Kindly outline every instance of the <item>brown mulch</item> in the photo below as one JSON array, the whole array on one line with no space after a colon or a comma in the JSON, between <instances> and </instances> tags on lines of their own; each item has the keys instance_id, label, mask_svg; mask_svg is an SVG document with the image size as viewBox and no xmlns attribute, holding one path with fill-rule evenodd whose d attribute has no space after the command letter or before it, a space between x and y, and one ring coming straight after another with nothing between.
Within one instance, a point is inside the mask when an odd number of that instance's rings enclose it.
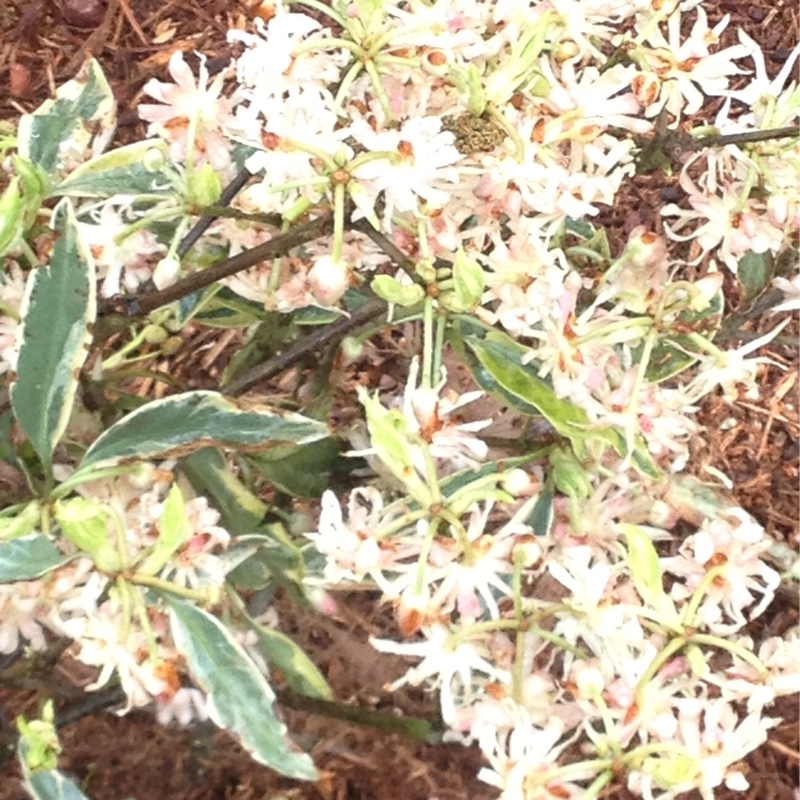
<instances>
[{"instance_id":1,"label":"brown mulch","mask_svg":"<svg viewBox=\"0 0 800 800\"><path fill-rule=\"evenodd\" d=\"M64 753L61 764L94 800L224 800L252 800L277 796L307 800L490 799L498 793L475 779L482 758L475 748L421 744L390 733L357 727L306 712L286 710L287 721L297 740L313 755L323 777L316 786L289 781L256 764L225 734L160 727L149 714L93 714L61 730ZM143 138L144 128L134 113L146 80L166 77L166 63L176 49L206 53L211 71L230 57L226 30L246 25L256 3L227 0L0 0L0 120L16 120L21 112L33 110L59 85L72 77L89 52L99 59L120 103L119 142ZM758 400L728 403L718 396L706 398L697 416L708 432L693 445L693 470L703 478L705 465L717 468L732 478L734 499L751 512L777 540L798 547L798 409L798 347L775 344L764 353L777 363L763 366ZM367 610L364 596L342 600L347 620L338 624L313 617L283 601L281 607L284 626L321 666L340 700L435 718L435 702L415 689L386 696L380 688L403 671L400 659L378 655L365 641L386 623L385 609ZM798 37L798 9L794 0L723 1L704 4L712 23L728 12L733 18L721 44L736 44L736 29L743 28L765 48L769 73L776 74ZM785 721L771 733L769 743L747 758L752 798L794 799L799 758L796 699L784 698L777 709ZM675 178L657 174L634 177L603 217L614 251L638 223L660 231L659 206L680 199ZM176 359L181 375L192 375L192 386L213 386L227 357L210 358L206 330L183 332L187 342ZM759 624L773 636L798 623L797 598L783 591ZM0 711L11 721L17 713L35 714L35 692L0 688ZM14 759L0 767L0 800L25 798ZM630 794L620 787L609 787L602 796L628 800ZM783 342L798 341L797 319L783 333ZM743 797L722 788L716 794L722 800ZM175 369L175 361L159 367Z\"/></svg>"}]
</instances>

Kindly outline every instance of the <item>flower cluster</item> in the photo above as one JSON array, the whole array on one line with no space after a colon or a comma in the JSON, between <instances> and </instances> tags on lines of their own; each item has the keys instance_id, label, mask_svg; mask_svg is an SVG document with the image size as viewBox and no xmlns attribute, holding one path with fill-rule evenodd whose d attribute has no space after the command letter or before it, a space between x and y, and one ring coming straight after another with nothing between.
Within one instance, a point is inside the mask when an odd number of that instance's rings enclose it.
<instances>
[{"instance_id":1,"label":"flower cluster","mask_svg":"<svg viewBox=\"0 0 800 800\"><path fill-rule=\"evenodd\" d=\"M380 398L372 385L359 390L368 432L354 443L384 483L351 488L346 501L325 490L318 524L304 544L323 558L307 584L370 582L395 606L399 637L374 639L375 648L419 659L393 686L437 686L444 719L457 739L477 741L490 763L480 774L508 799L594 796L620 775L644 798L747 785L738 762L767 737L774 698L800 689L797 634L755 642L745 626L768 609L782 578L765 558L771 544L756 521L684 476L698 401L720 387L727 401L756 390L760 347L782 331L785 321L738 350L724 352L712 342L724 314L722 286L756 258L765 273L796 245L800 227L799 137L770 140L766 132L798 123L800 90L791 77L800 44L776 77L769 78L761 50L745 33L729 48L718 45L729 17L712 24L699 0L524 0L370 0L310 2L313 19L288 0L265 0L252 29L229 32L238 56L213 78L202 56L197 77L181 51L169 60L170 81L149 81L140 113L153 139L100 157L89 125L60 147L53 185L73 203L75 248L107 297L170 286L187 273L272 242L301 222L316 226L316 237L224 280L222 311L254 327L269 313L297 312L301 324L354 310L369 292L422 327L421 344L403 391ZM65 556L87 553L34 580L0 584L0 652L45 647L48 632L72 639L75 658L99 670L93 688L118 675L131 709L156 701L160 720L186 720L219 710L183 678L181 657L157 590L209 605L218 597L236 560L224 558L230 537L204 498L187 499L168 469L134 480L121 467L116 475L49 497ZM21 158L8 158L0 210L14 206L13 225L0 218L0 252L11 264L0 284L0 373L17 369L19 331L42 270L31 269L25 294L20 263L48 260L24 241L23 186L45 186ZM663 207L665 235L639 224L612 246L595 222L651 149L679 170L680 201ZM463 417L485 389L521 416L544 418L548 435L541 447L522 435L511 456L496 462L488 441L492 420ZM455 354L481 388L457 392L441 363ZM158 318L179 326L215 299L213 291ZM797 277L780 274L774 282L788 297L773 312L797 307ZM686 134L688 115L700 120L710 96L722 104L714 119ZM714 147L715 136L762 133L765 139ZM211 220L186 254L184 236L197 218ZM662 141L689 142L689 159L658 150ZM221 188L243 176L245 185L232 200ZM91 328L88 311L74 326Z\"/></svg>"},{"instance_id":2,"label":"flower cluster","mask_svg":"<svg viewBox=\"0 0 800 800\"><path fill-rule=\"evenodd\" d=\"M536 519L544 488L539 470L486 471L488 464L468 483L469 469L444 478L461 456L458 448L433 460L434 443L418 434L412 411L404 416L364 397L375 454L394 475L404 476L410 498L387 503L375 487L352 490L346 518L332 492L325 492L318 531L308 537L326 560L319 579L325 584L371 580L392 603L402 640L372 639L378 651L415 657L420 660L386 689L423 685L438 689L443 719L458 740L477 741L492 765L480 777L503 790L503 797L582 796L588 782L605 784L623 771L630 789L645 796L673 797L694 787L710 798L715 787L748 788L738 762L762 742L776 722L767 711L778 696L800 691L800 674L792 660L798 637L765 640L756 652L742 630L771 604L781 577L763 558L771 545L762 528L743 510L709 499L706 487L692 480L671 488L629 472L604 480L583 472L584 491L564 484L542 532ZM578 739L587 760L564 762L560 754ZM418 390L410 383L404 399L410 407ZM690 523L697 532L679 538L675 533ZM413 468L425 482L415 483L407 476Z\"/></svg>"},{"instance_id":3,"label":"flower cluster","mask_svg":"<svg viewBox=\"0 0 800 800\"><path fill-rule=\"evenodd\" d=\"M173 718L183 724L206 715L204 694L183 678L182 659L174 644L164 610L148 594L147 587L160 585L178 592L183 588L220 591L229 567L222 557L230 536L218 525L219 513L211 509L203 496L184 501L170 470L161 468L83 484L79 496L57 506L55 514L66 534L94 557L83 555L35 581L19 582L0 586L0 653L15 653L24 639L33 649L42 650L49 644L46 632L73 640L71 654L79 661L98 670L95 680L85 688L91 690L105 686L112 677L117 676L128 700L124 711L156 703L158 719L166 724ZM148 564L155 543L175 521L176 511L183 511L184 543L154 576ZM102 536L87 549L86 535L93 519L104 519ZM132 571L138 578L114 581L109 574L112 568Z\"/></svg>"}]
</instances>

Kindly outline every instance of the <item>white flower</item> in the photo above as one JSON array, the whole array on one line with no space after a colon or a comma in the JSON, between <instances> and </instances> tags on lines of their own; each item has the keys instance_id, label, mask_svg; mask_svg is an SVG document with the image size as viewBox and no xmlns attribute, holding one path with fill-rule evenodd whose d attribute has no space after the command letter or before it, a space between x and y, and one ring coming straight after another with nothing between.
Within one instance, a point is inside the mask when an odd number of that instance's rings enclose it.
<instances>
[{"instance_id":1,"label":"white flower","mask_svg":"<svg viewBox=\"0 0 800 800\"><path fill-rule=\"evenodd\" d=\"M685 601L705 582L703 598L697 611L697 621L686 624L702 624L717 635L728 635L739 630L750 620L757 618L769 605L780 582L780 576L762 560L761 556L771 545L762 528L742 510L734 507L729 509L717 519L706 520L699 532L686 538L681 545L679 556L662 558L661 563L665 570L684 579L672 585L671 594L676 600ZM710 582L704 581L709 570L714 570L716 577ZM761 595L761 599L756 602L756 595Z\"/></svg>"},{"instance_id":2,"label":"white flower","mask_svg":"<svg viewBox=\"0 0 800 800\"><path fill-rule=\"evenodd\" d=\"M798 274L788 279L780 277L773 279L773 286L784 293L784 301L771 309L771 313L776 313L786 311L793 311L800 310L800 274Z\"/></svg>"},{"instance_id":3,"label":"white flower","mask_svg":"<svg viewBox=\"0 0 800 800\"><path fill-rule=\"evenodd\" d=\"M476 506L471 511L467 533L472 549L471 558L467 559L461 549L456 549L460 558L442 564L438 571L443 576L433 592L428 608L435 609L440 614L450 614L455 608L463 625L472 620L477 620L484 616L481 601L491 619L500 619L500 613L496 598L508 598L512 594L509 584L500 576L509 576L513 571L512 556L514 537L502 531L488 533L486 527L492 504L488 503L483 510Z\"/></svg>"},{"instance_id":4,"label":"white flower","mask_svg":"<svg viewBox=\"0 0 800 800\"><path fill-rule=\"evenodd\" d=\"M0 375L11 370L15 370L20 344L19 336L20 330L20 323L16 317L3 314L2 309L16 316L20 310L25 292L26 278L16 263L12 263L9 267L0 274L0 348Z\"/></svg>"},{"instance_id":5,"label":"white flower","mask_svg":"<svg viewBox=\"0 0 800 800\"><path fill-rule=\"evenodd\" d=\"M131 625L131 620L126 620L118 602L109 599L100 607L95 615L68 620L62 625L66 634L77 641L78 647L75 657L83 663L101 668L97 679L85 688L90 691L100 688L106 684L116 672L127 698L127 704L123 712L148 705L154 698L169 690L168 682L156 675L154 662L145 661L141 653L147 654L149 650L148 638L140 628Z\"/></svg>"},{"instance_id":6,"label":"white flower","mask_svg":"<svg viewBox=\"0 0 800 800\"><path fill-rule=\"evenodd\" d=\"M789 120L774 119L766 116L770 109L774 107L786 84L787 79L797 71L793 69L800 54L800 42L795 46L774 79L770 79L767 71L763 52L759 46L743 29L738 29L740 43L748 49L748 55L753 59L756 69L756 76L741 89L724 92L726 96L743 103L749 110L757 127L779 127L789 124Z\"/></svg>"},{"instance_id":7,"label":"white flower","mask_svg":"<svg viewBox=\"0 0 800 800\"><path fill-rule=\"evenodd\" d=\"M470 422L454 422L450 418L456 410L484 396L482 391L469 392L462 395L449 391L442 395L446 382L445 370L441 381L435 388L425 389L417 386L419 375L419 359L415 356L412 360L403 400L403 409L409 432L418 435L428 443L430 454L444 463L445 472L477 466L487 456L488 448L484 441L474 434L490 425L492 420L481 420ZM426 474L425 457L418 446L413 451L414 464L422 476Z\"/></svg>"},{"instance_id":8,"label":"white flower","mask_svg":"<svg viewBox=\"0 0 800 800\"><path fill-rule=\"evenodd\" d=\"M374 196L382 191L386 191L386 208L384 219L389 220L393 211L408 212L417 210L420 198L433 207L444 206L450 197L442 184L458 182L459 171L453 166L463 157L454 145L455 138L452 132L441 132L441 119L436 117L409 118L399 131L374 132L358 119L351 127L351 135L372 152L386 151L392 154L391 159L370 161L354 169L353 176L362 182Z\"/></svg>"},{"instance_id":9,"label":"white flower","mask_svg":"<svg viewBox=\"0 0 800 800\"><path fill-rule=\"evenodd\" d=\"M721 95L728 88L728 76L742 74L742 70L733 64L734 60L750 55L750 49L741 43L711 54L708 45L716 43L729 22L730 15L726 15L713 29L709 29L706 12L698 4L695 8L697 18L687 38L682 41L681 29L682 15L679 10L674 11L667 20L668 36L664 37L659 28L654 27L645 40L656 49L645 55L662 82L661 98L646 110L647 116L655 116L665 105L667 110L677 117L696 113L702 106L705 96Z\"/></svg>"},{"instance_id":10,"label":"white flower","mask_svg":"<svg viewBox=\"0 0 800 800\"><path fill-rule=\"evenodd\" d=\"M418 547L407 542L402 547L395 547L391 542L379 543L374 536L377 530L392 519L383 511L383 500L377 489L360 487L351 491L348 504L348 520L345 524L340 503L332 491L326 490L322 496L318 531L307 535L317 551L326 556L326 565L323 572L325 582L333 584L345 581L361 581L367 576L372 577L383 589L391 592L388 581L383 576L383 570L402 570L399 562L418 551Z\"/></svg>"},{"instance_id":11,"label":"white flower","mask_svg":"<svg viewBox=\"0 0 800 800\"><path fill-rule=\"evenodd\" d=\"M168 69L175 83L167 83L152 79L146 83L143 89L144 93L157 100L159 104L141 104L138 109L141 118L150 123L149 131L156 132L171 143L170 152L175 161L186 157L187 136L192 120L198 123L194 145L195 154L222 171L230 167L230 146L221 132L225 120L230 116L232 108L231 102L221 94L226 75L224 71L219 73L210 84L204 56L200 60L199 74L196 80L181 51L177 50L171 56Z\"/></svg>"},{"instance_id":12,"label":"white flower","mask_svg":"<svg viewBox=\"0 0 800 800\"><path fill-rule=\"evenodd\" d=\"M40 624L39 600L42 584L38 581L20 582L0 585L0 653L15 653L24 638L34 650L42 650L45 646L44 632Z\"/></svg>"},{"instance_id":13,"label":"white flower","mask_svg":"<svg viewBox=\"0 0 800 800\"><path fill-rule=\"evenodd\" d=\"M776 255L785 245L785 231L771 224L762 202L752 198L742 203L735 186L725 185L716 193L701 191L684 168L680 180L681 186L687 192L690 209L683 209L674 204L668 204L661 209L662 216L677 218L672 227L664 223L668 238L677 241L696 241L701 251L693 263L697 263L705 255L716 248L718 256L735 275L737 271L739 260L746 254L751 252L759 254L769 251ZM686 235L678 234L688 224L698 222L692 232Z\"/></svg>"},{"instance_id":14,"label":"white flower","mask_svg":"<svg viewBox=\"0 0 800 800\"><path fill-rule=\"evenodd\" d=\"M440 700L443 720L449 724L455 717L456 699L462 697L461 703L471 704L475 680L473 671L505 684L510 684L510 675L507 671L499 669L486 658L489 654L485 643L475 638L468 640L462 638L454 641L452 632L445 625L438 624L420 629L426 638L424 642L398 643L390 640L371 638L370 642L378 651L423 658L418 665L408 670L406 674L386 687L387 691L393 691L406 684L417 686L430 679L440 690Z\"/></svg>"},{"instance_id":15,"label":"white flower","mask_svg":"<svg viewBox=\"0 0 800 800\"><path fill-rule=\"evenodd\" d=\"M199 689L187 687L180 687L170 699L162 700L157 698L156 707L156 719L162 725L168 725L173 719L183 727L195 720L203 721L209 718L205 695Z\"/></svg>"},{"instance_id":16,"label":"white flower","mask_svg":"<svg viewBox=\"0 0 800 800\"><path fill-rule=\"evenodd\" d=\"M776 724L773 720L762 719L760 713L751 713L741 720L732 706L722 699L698 698L676 699L678 735L667 740L672 744L679 743L685 747L685 755L680 756L682 769L668 770L667 764L670 759L666 756L662 761L655 759L646 761L642 770L656 776L658 784L670 790L670 796L696 788L705 800L713 800L715 788L724 783L728 788L744 792L749 786L744 773L735 767L744 757L766 741L768 730ZM628 788L637 793L642 777L632 773Z\"/></svg>"},{"instance_id":17,"label":"white flower","mask_svg":"<svg viewBox=\"0 0 800 800\"><path fill-rule=\"evenodd\" d=\"M755 352L772 340L790 322L791 318L787 318L768 333L734 350L723 351L700 358L696 375L684 389L685 395L690 402L695 402L720 386L723 390L723 395L727 402L731 403L738 399L740 386L745 389L745 396L751 399L758 398L756 382L759 366L765 363L776 364L771 359L759 356L748 358L751 353Z\"/></svg>"},{"instance_id":18,"label":"white flower","mask_svg":"<svg viewBox=\"0 0 800 800\"><path fill-rule=\"evenodd\" d=\"M478 774L479 779L502 790L500 800L554 800L558 798L576 799L584 794L584 789L572 781L585 779L592 776L591 766L584 773L570 772L571 782L564 781L557 777L550 779L548 773L557 769L559 756L571 740L563 741L565 726L556 716L544 727L535 726L525 710L519 706L515 714L514 726L510 733L502 732L495 734L487 727L480 739L479 746L489 760L491 768L482 768Z\"/></svg>"},{"instance_id":19,"label":"white flower","mask_svg":"<svg viewBox=\"0 0 800 800\"><path fill-rule=\"evenodd\" d=\"M564 63L559 81L553 76L545 62L543 66L545 76L550 71L552 88L546 98L554 110L554 115L565 115L565 122L576 136L587 135L580 130L595 125L598 133L608 127L620 128L641 134L651 131L654 124L639 117L640 106L634 95L629 91L636 67L617 65L601 74L596 67L583 67L577 75L574 63Z\"/></svg>"},{"instance_id":20,"label":"white flower","mask_svg":"<svg viewBox=\"0 0 800 800\"><path fill-rule=\"evenodd\" d=\"M160 245L151 231L141 229L129 234L130 221L125 219L126 212L125 208L118 208L109 200L92 213L93 223L79 222L78 226L82 237L94 258L99 276L102 280L101 295L106 298L121 293L123 287L129 292L135 292L142 282L152 278L153 270L148 256L163 252L165 248Z\"/></svg>"}]
</instances>

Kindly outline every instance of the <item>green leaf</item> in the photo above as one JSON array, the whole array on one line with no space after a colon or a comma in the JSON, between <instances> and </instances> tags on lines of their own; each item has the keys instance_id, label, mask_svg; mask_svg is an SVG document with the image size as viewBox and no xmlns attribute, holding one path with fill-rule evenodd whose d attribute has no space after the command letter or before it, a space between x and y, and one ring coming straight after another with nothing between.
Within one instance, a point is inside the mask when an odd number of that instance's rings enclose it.
<instances>
[{"instance_id":1,"label":"green leaf","mask_svg":"<svg viewBox=\"0 0 800 800\"><path fill-rule=\"evenodd\" d=\"M553 505L554 495L553 490L546 486L539 496L526 522L532 529L535 536L546 536L550 531L554 515Z\"/></svg>"},{"instance_id":2,"label":"green leaf","mask_svg":"<svg viewBox=\"0 0 800 800\"><path fill-rule=\"evenodd\" d=\"M692 338L687 334L678 331L687 330L700 333L711 341L721 325L724 297L721 289L715 293L707 307L701 311L685 310L678 314L670 329L657 342L652 350L645 374L646 380L652 382L661 382L675 376L694 364L703 352ZM640 363L645 344L641 344L632 349L631 356L633 363Z\"/></svg>"},{"instance_id":3,"label":"green leaf","mask_svg":"<svg viewBox=\"0 0 800 800\"><path fill-rule=\"evenodd\" d=\"M774 273L774 261L772 252L768 250L763 253L747 252L739 261L736 275L743 289L743 296L745 300L750 300L762 293L769 285Z\"/></svg>"},{"instance_id":4,"label":"green leaf","mask_svg":"<svg viewBox=\"0 0 800 800\"><path fill-rule=\"evenodd\" d=\"M282 492L298 498L318 498L328 486L332 472L340 452L340 443L331 437L321 441L297 447L280 447L263 454L258 454L251 457L261 475Z\"/></svg>"},{"instance_id":5,"label":"green leaf","mask_svg":"<svg viewBox=\"0 0 800 800\"><path fill-rule=\"evenodd\" d=\"M197 492L210 498L221 515L221 520L224 528L234 535L253 533L260 527L267 513L267 507L246 488L234 474L222 455L218 450L211 448L204 448L192 454L184 461L183 468L192 485Z\"/></svg>"},{"instance_id":6,"label":"green leaf","mask_svg":"<svg viewBox=\"0 0 800 800\"><path fill-rule=\"evenodd\" d=\"M413 464L413 451L404 414L398 409L386 409L377 397L371 397L362 387L359 392L359 398L365 409L371 445L380 460L404 486L414 500L426 507L432 502L430 489L421 479Z\"/></svg>"},{"instance_id":7,"label":"green leaf","mask_svg":"<svg viewBox=\"0 0 800 800\"><path fill-rule=\"evenodd\" d=\"M0 517L0 541L8 541L33 534L40 523L41 517L41 507L38 502L33 501L15 509L10 513L13 509L5 509Z\"/></svg>"},{"instance_id":8,"label":"green leaf","mask_svg":"<svg viewBox=\"0 0 800 800\"><path fill-rule=\"evenodd\" d=\"M50 266L36 269L30 276L21 314L23 319L22 340L17 369L18 379L11 389L12 405L16 419L45 465L49 468L53 451L68 423L78 385L79 372L86 358L91 338L90 328L96 316L94 263L81 241L71 202L65 198L53 211L53 226L60 235L55 243Z\"/></svg>"},{"instance_id":9,"label":"green leaf","mask_svg":"<svg viewBox=\"0 0 800 800\"><path fill-rule=\"evenodd\" d=\"M326 680L305 652L291 638L280 632L251 622L258 638L256 646L269 662L281 670L289 686L299 694L320 699L332 699L333 693Z\"/></svg>"},{"instance_id":10,"label":"green leaf","mask_svg":"<svg viewBox=\"0 0 800 800\"><path fill-rule=\"evenodd\" d=\"M170 559L174 553L188 541L190 533L189 525L186 513L186 504L180 488L177 484L173 484L164 503L163 512L158 522L159 535L155 545L144 559L136 568L136 573L153 576L160 572Z\"/></svg>"},{"instance_id":11,"label":"green leaf","mask_svg":"<svg viewBox=\"0 0 800 800\"><path fill-rule=\"evenodd\" d=\"M273 707L274 694L266 679L226 627L214 617L193 605L173 597L165 597L170 613L171 627L177 650L185 657L193 678L206 694L210 719L236 736L253 759L289 777L306 780L316 780L318 774L309 756L292 749L285 736L287 728L276 718Z\"/></svg>"},{"instance_id":12,"label":"green leaf","mask_svg":"<svg viewBox=\"0 0 800 800\"><path fill-rule=\"evenodd\" d=\"M418 304L425 296L425 290L418 284L402 284L393 277L386 275L378 275L371 281L371 288L375 294L389 303L404 307L408 307Z\"/></svg>"},{"instance_id":13,"label":"green leaf","mask_svg":"<svg viewBox=\"0 0 800 800\"><path fill-rule=\"evenodd\" d=\"M628 455L625 435L616 429L594 427L587 414L581 409L558 397L548 381L538 377L533 366L522 364L522 358L530 351L505 334L488 327L477 321L464 316L454 317L450 335L452 343L480 387L523 414L544 417L560 435L570 439L579 457L584 450L584 441L588 439L600 440L611 446L620 456ZM638 433L634 439L632 462L642 473L654 478L661 478L661 473L647 450L643 437Z\"/></svg>"},{"instance_id":14,"label":"green leaf","mask_svg":"<svg viewBox=\"0 0 800 800\"><path fill-rule=\"evenodd\" d=\"M451 309L457 312L465 312L473 310L480 304L483 295L485 283L485 276L482 268L476 260L468 257L460 247L454 259L453 273L454 291L451 295L443 295L442 300Z\"/></svg>"},{"instance_id":15,"label":"green leaf","mask_svg":"<svg viewBox=\"0 0 800 800\"><path fill-rule=\"evenodd\" d=\"M86 162L74 170L52 190L52 196L89 197L107 198L118 194L135 195L173 194L174 190L170 180L159 170L166 162L167 144L161 140L155 139L136 142L100 155Z\"/></svg>"},{"instance_id":16,"label":"green leaf","mask_svg":"<svg viewBox=\"0 0 800 800\"><path fill-rule=\"evenodd\" d=\"M281 524L277 523L264 526L260 532L238 537L221 557L225 560L230 559L241 562L226 575L231 584L239 589L258 590L274 582L287 586L301 586L305 573L305 564L302 552L286 532ZM243 560L238 554L243 548L247 554Z\"/></svg>"},{"instance_id":17,"label":"green leaf","mask_svg":"<svg viewBox=\"0 0 800 800\"><path fill-rule=\"evenodd\" d=\"M5 255L15 247L22 237L24 231L22 215L22 197L19 184L19 178L15 176L10 181L0 197L0 257Z\"/></svg>"},{"instance_id":18,"label":"green leaf","mask_svg":"<svg viewBox=\"0 0 800 800\"><path fill-rule=\"evenodd\" d=\"M109 531L109 526L114 524L107 509L102 503L80 497L74 497L64 501L59 501L55 504L54 513L63 534L79 548L90 556L100 570L110 572L117 571L122 568L121 557L114 544L114 536Z\"/></svg>"},{"instance_id":19,"label":"green leaf","mask_svg":"<svg viewBox=\"0 0 800 800\"><path fill-rule=\"evenodd\" d=\"M74 781L56 769L57 770L41 771L28 776L25 782L25 788L34 800L89 800Z\"/></svg>"},{"instance_id":20,"label":"green leaf","mask_svg":"<svg viewBox=\"0 0 800 800\"><path fill-rule=\"evenodd\" d=\"M621 522L619 526L627 541L627 562L635 588L645 604L659 612L661 622L674 626L679 624L679 616L672 600L665 592L663 586L663 575L658 555L651 539L641 526Z\"/></svg>"},{"instance_id":21,"label":"green leaf","mask_svg":"<svg viewBox=\"0 0 800 800\"><path fill-rule=\"evenodd\" d=\"M259 452L279 445L303 444L320 440L329 435L326 425L298 414L252 405L244 406L211 391L196 391L176 395L148 403L125 417L102 434L87 451L81 464L82 469L126 461L185 456L201 448L212 446L233 448L249 452Z\"/></svg>"},{"instance_id":22,"label":"green leaf","mask_svg":"<svg viewBox=\"0 0 800 800\"><path fill-rule=\"evenodd\" d=\"M521 363L521 358L528 351L503 333L483 339L468 337L466 344L490 378L487 382L496 392L498 388L504 397L508 398L513 406L524 413L544 416L557 432L564 436L580 439L592 434L589 419L585 412L565 400L558 398L550 384L537 376L533 368Z\"/></svg>"},{"instance_id":23,"label":"green leaf","mask_svg":"<svg viewBox=\"0 0 800 800\"><path fill-rule=\"evenodd\" d=\"M8 583L18 581L35 579L70 561L71 557L61 553L47 536L36 534L0 543L0 583Z\"/></svg>"},{"instance_id":24,"label":"green leaf","mask_svg":"<svg viewBox=\"0 0 800 800\"><path fill-rule=\"evenodd\" d=\"M78 162L82 162L88 153L99 156L110 140L116 125L116 104L113 93L97 61L92 59L84 64L76 78L57 89L55 99L49 99L31 114L23 115L18 126L19 155L39 165L49 173L66 172Z\"/></svg>"}]
</instances>

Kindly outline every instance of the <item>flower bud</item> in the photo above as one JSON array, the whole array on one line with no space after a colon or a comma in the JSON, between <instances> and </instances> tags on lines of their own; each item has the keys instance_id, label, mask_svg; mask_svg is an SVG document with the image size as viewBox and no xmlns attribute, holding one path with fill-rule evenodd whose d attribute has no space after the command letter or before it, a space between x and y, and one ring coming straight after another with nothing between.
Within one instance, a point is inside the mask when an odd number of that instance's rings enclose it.
<instances>
[{"instance_id":1,"label":"flower bud","mask_svg":"<svg viewBox=\"0 0 800 800\"><path fill-rule=\"evenodd\" d=\"M605 686L604 676L598 667L581 662L577 662L573 670L573 679L575 680L580 696L590 699L596 697L602 692Z\"/></svg>"},{"instance_id":2,"label":"flower bud","mask_svg":"<svg viewBox=\"0 0 800 800\"><path fill-rule=\"evenodd\" d=\"M168 336L168 333L162 326L154 324L148 324L143 331L143 336L145 341L151 344L162 344Z\"/></svg>"},{"instance_id":3,"label":"flower bud","mask_svg":"<svg viewBox=\"0 0 800 800\"><path fill-rule=\"evenodd\" d=\"M155 285L160 290L173 284L180 270L180 261L174 257L168 256L160 260L155 267L152 278Z\"/></svg>"},{"instance_id":4,"label":"flower bud","mask_svg":"<svg viewBox=\"0 0 800 800\"><path fill-rule=\"evenodd\" d=\"M591 485L585 471L579 461L571 451L560 449L554 449L550 457L550 461L557 490L564 495L578 499L586 499L591 492Z\"/></svg>"},{"instance_id":5,"label":"flower bud","mask_svg":"<svg viewBox=\"0 0 800 800\"><path fill-rule=\"evenodd\" d=\"M534 485L534 482L529 474L521 469L514 469L506 474L500 484L503 489L513 496L517 497L523 494L529 494L531 489Z\"/></svg>"},{"instance_id":6,"label":"flower bud","mask_svg":"<svg viewBox=\"0 0 800 800\"><path fill-rule=\"evenodd\" d=\"M770 194L767 200L768 219L775 227L782 228L786 223L789 216L789 200L786 194L782 193Z\"/></svg>"},{"instance_id":7,"label":"flower bud","mask_svg":"<svg viewBox=\"0 0 800 800\"><path fill-rule=\"evenodd\" d=\"M438 392L432 389L416 389L413 393L411 400L414 415L420 426L423 436L432 434L439 426L438 410L439 402Z\"/></svg>"},{"instance_id":8,"label":"flower bud","mask_svg":"<svg viewBox=\"0 0 800 800\"><path fill-rule=\"evenodd\" d=\"M324 256L318 259L307 275L309 287L316 300L323 306L333 306L340 300L350 286L350 272L346 264L340 260L336 261L330 256Z\"/></svg>"},{"instance_id":9,"label":"flower bud","mask_svg":"<svg viewBox=\"0 0 800 800\"><path fill-rule=\"evenodd\" d=\"M634 267L642 268L655 266L663 262L666 258L667 250L664 238L646 230L643 226L639 226L630 233L626 254L629 261Z\"/></svg>"}]
</instances>

